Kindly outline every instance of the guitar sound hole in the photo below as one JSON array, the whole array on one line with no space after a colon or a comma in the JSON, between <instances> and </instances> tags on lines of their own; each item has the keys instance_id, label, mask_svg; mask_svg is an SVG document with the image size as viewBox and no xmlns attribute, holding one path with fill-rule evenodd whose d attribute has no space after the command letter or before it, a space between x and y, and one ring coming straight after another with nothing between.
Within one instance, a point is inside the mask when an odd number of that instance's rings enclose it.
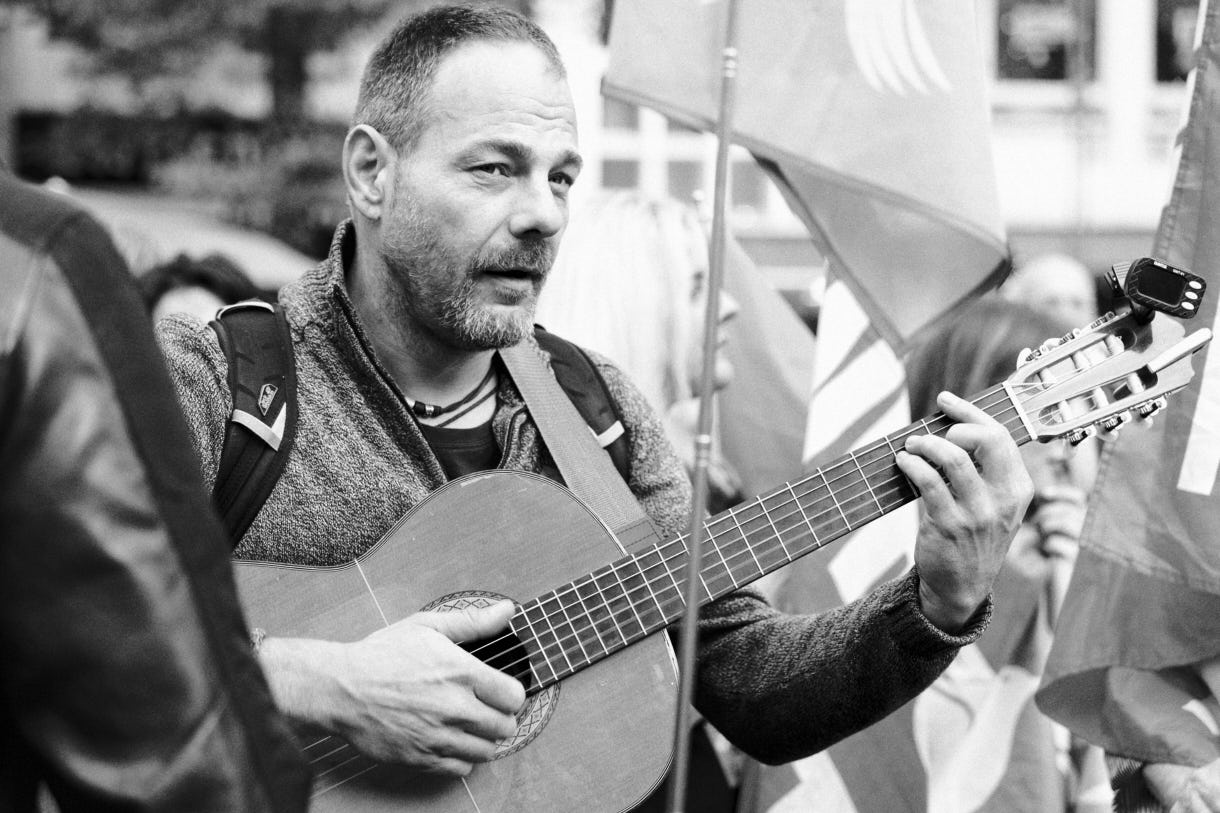
<instances>
[{"instance_id":1,"label":"guitar sound hole","mask_svg":"<svg viewBox=\"0 0 1220 813\"><path fill-rule=\"evenodd\" d=\"M494 759L500 759L522 750L541 733L557 707L561 684L553 683L545 687L534 685L527 651L521 640L509 629L493 639L479 640L458 644L464 649L490 665L518 680L526 689L527 701L517 716L518 728L515 734L500 741ZM424 610L456 610L471 606L486 607L506 596L478 591L463 591L442 596L425 606Z\"/></svg>"},{"instance_id":2,"label":"guitar sound hole","mask_svg":"<svg viewBox=\"0 0 1220 813\"><path fill-rule=\"evenodd\" d=\"M461 647L477 657L488 665L518 680L524 687L527 693L532 693L532 680L529 667L528 655L523 644L515 634L507 632L493 639L483 639L460 643Z\"/></svg>"}]
</instances>

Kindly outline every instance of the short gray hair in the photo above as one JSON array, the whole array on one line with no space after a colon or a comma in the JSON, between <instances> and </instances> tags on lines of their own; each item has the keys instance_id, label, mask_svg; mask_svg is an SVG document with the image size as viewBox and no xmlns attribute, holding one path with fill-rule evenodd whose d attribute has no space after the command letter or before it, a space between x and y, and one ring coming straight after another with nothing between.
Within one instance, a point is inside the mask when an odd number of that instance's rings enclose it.
<instances>
[{"instance_id":1,"label":"short gray hair","mask_svg":"<svg viewBox=\"0 0 1220 813\"><path fill-rule=\"evenodd\" d=\"M403 19L379 45L366 64L352 125L365 124L377 129L396 149L412 146L427 123L429 92L440 64L447 55L460 46L473 41L518 42L535 45L560 77L567 76L555 44L536 23L508 8L451 5L436 7Z\"/></svg>"}]
</instances>

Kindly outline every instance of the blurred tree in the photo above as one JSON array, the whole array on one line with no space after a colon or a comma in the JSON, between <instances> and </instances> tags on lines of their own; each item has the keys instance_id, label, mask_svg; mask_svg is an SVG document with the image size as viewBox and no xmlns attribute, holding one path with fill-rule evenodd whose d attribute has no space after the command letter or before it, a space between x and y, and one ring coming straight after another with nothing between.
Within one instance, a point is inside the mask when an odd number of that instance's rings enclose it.
<instances>
[{"instance_id":1,"label":"blurred tree","mask_svg":"<svg viewBox=\"0 0 1220 813\"><path fill-rule=\"evenodd\" d=\"M378 21L391 11L397 16L434 4L436 0L0 0L4 4L27 6L47 21L51 37L77 43L91 56L95 71L125 76L136 86L159 75L188 73L222 42L233 42L264 57L272 101L272 115L277 123L290 126L304 119L305 92L308 80L307 61L312 52L335 49L351 31ZM498 3L529 14L530 0L503 0Z\"/></svg>"}]
</instances>

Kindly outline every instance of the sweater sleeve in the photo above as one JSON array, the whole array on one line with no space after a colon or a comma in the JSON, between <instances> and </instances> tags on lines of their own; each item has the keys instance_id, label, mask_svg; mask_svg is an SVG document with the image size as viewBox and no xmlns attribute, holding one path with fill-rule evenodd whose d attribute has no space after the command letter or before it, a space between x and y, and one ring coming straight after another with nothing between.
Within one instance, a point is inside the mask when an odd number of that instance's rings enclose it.
<instances>
[{"instance_id":1,"label":"sweater sleeve","mask_svg":"<svg viewBox=\"0 0 1220 813\"><path fill-rule=\"evenodd\" d=\"M715 727L745 752L765 763L780 764L815 753L887 716L926 688L951 662L959 648L977 640L990 616L991 602L985 602L960 635L950 636L929 623L918 607L918 574L913 570L901 578L884 584L855 602L820 614L790 615L777 612L751 591L742 591L706 606L700 620L699 676L695 689L695 705Z\"/></svg>"},{"instance_id":2,"label":"sweater sleeve","mask_svg":"<svg viewBox=\"0 0 1220 813\"><path fill-rule=\"evenodd\" d=\"M776 764L798 759L821 750L883 718L920 693L949 665L959 648L977 640L990 617L991 601L987 600L958 636L947 635L929 622L918 605L918 573L913 570L851 603L820 614L789 615L771 608L760 594L745 588L701 608L695 706L734 745L761 761ZM665 539L685 531L690 503L690 484L657 416L620 369L593 353L625 425L632 454L631 488Z\"/></svg>"}]
</instances>

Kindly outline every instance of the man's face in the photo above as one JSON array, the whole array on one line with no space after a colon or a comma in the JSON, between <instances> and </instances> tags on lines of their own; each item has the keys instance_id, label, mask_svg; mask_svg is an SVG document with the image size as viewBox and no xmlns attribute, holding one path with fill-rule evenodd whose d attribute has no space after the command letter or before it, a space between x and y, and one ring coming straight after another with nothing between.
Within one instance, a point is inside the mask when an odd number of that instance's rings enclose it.
<instances>
[{"instance_id":1,"label":"man's face","mask_svg":"<svg viewBox=\"0 0 1220 813\"><path fill-rule=\"evenodd\" d=\"M531 330L537 299L567 220L567 197L580 167L574 110L566 82L551 70L543 54L530 44L477 42L459 47L440 64L429 100L429 119L416 144L402 150L382 224L381 256L402 297L386 306L451 347L467 350L486 349L514 344Z\"/></svg>"}]
</instances>

